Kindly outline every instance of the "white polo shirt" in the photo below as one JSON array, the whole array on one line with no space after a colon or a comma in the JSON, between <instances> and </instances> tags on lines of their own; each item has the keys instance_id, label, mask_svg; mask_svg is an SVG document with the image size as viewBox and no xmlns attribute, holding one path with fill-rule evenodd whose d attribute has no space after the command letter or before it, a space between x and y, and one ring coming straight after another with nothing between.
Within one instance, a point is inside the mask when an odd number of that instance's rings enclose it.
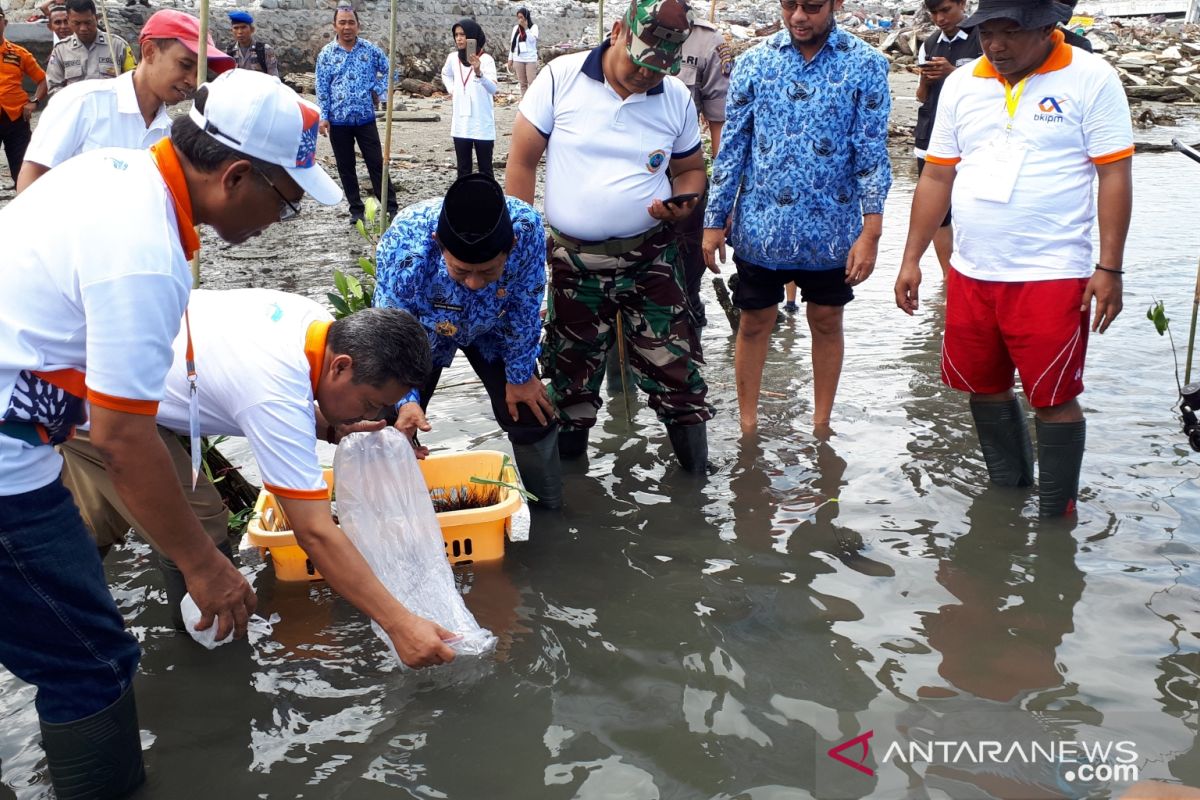
<instances>
[{"instance_id":1,"label":"white polo shirt","mask_svg":"<svg viewBox=\"0 0 1200 800\"><path fill-rule=\"evenodd\" d=\"M1096 212L1092 189L1097 166L1133 156L1133 137L1127 101L1116 72L1103 59L1065 44L1057 30L1055 48L1046 62L1028 77L1010 122L1003 83L985 56L948 76L940 96L937 116L926 158L927 163L957 166L952 196L955 248L951 261L954 268L974 279L1011 282L1090 277L1093 273L1091 234ZM995 198L999 175L996 143L1007 142L1022 153L1012 192L1006 202Z\"/></svg>"},{"instance_id":2,"label":"white polo shirt","mask_svg":"<svg viewBox=\"0 0 1200 800\"><path fill-rule=\"evenodd\" d=\"M131 70L111 80L86 80L64 87L49 102L41 116L25 155L25 159L52 169L74 155L102 147L115 147L142 149L150 146L169 133L171 122L164 105L160 105L156 116L149 126L145 124L136 98Z\"/></svg>"},{"instance_id":3,"label":"white polo shirt","mask_svg":"<svg viewBox=\"0 0 1200 800\"><path fill-rule=\"evenodd\" d=\"M188 309L196 365L201 434L246 436L258 465L265 488L277 495L297 499L325 499L329 495L316 449L315 390L323 360L331 314L323 306L304 297L275 290L247 289L227 291L193 290ZM174 362L167 377L165 391L157 416L160 425L186 436L189 431L189 386L186 367L186 332L181 330L174 343Z\"/></svg>"},{"instance_id":4,"label":"white polo shirt","mask_svg":"<svg viewBox=\"0 0 1200 800\"><path fill-rule=\"evenodd\" d=\"M623 100L604 79L601 58L610 45L607 41L591 51L559 57L542 69L522 100L518 111L547 139L545 217L550 225L570 236L589 242L635 236L659 224L646 210L653 200L671 197L671 186L667 171L671 159L689 156L700 147L698 115L687 86L670 75L650 92L633 94Z\"/></svg>"},{"instance_id":5,"label":"white polo shirt","mask_svg":"<svg viewBox=\"0 0 1200 800\"><path fill-rule=\"evenodd\" d=\"M179 329L192 281L181 235L196 247L189 209L178 218L173 196L187 197L181 174L169 189L170 173L158 169L150 151L108 150L90 152L54 170L0 209L0 238L5 252L0 262L0 496L20 494L49 485L61 471L61 458L50 445L81 420L84 402L129 413L154 415L172 359L171 343ZM88 225L67 225L47 236L46 220L62 218L64 197L88 213Z\"/></svg>"}]
</instances>

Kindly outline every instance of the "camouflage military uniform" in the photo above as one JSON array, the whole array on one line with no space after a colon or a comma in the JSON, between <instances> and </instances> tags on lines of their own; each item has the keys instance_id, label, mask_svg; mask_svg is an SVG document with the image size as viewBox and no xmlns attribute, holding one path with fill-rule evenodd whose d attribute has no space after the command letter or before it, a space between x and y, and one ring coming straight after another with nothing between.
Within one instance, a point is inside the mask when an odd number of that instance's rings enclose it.
<instances>
[{"instance_id":1,"label":"camouflage military uniform","mask_svg":"<svg viewBox=\"0 0 1200 800\"><path fill-rule=\"evenodd\" d=\"M550 396L560 411L560 421L564 430L592 427L601 403L598 391L603 378L602 364L607 351L615 344L615 315L621 313L628 357L641 388L648 394L650 406L665 424L690 425L710 420L714 411L706 401L707 387L698 369L700 349L680 281L677 235L667 226L629 252L614 256L573 252L574 248L555 246L551 258L551 288L547 340L543 350L543 373L550 377Z\"/></svg>"},{"instance_id":2,"label":"camouflage military uniform","mask_svg":"<svg viewBox=\"0 0 1200 800\"><path fill-rule=\"evenodd\" d=\"M555 59L538 75L521 102L519 124L527 122L545 137L546 176L545 215L553 239L547 336L542 359L550 396L560 412L559 452L566 458L585 452L588 430L596 423L603 359L613 345L617 318L621 320L631 367L668 434L682 469L699 473L707 464L706 422L714 412L706 400L707 388L699 370L699 349L681 285L678 233L649 210L676 193L695 191L704 178L697 115L686 86L676 79L639 80L643 94L635 99L633 87L614 90L607 70L637 66L662 74L679 73L682 47L691 30L691 11L683 0L632 0L621 26L596 49Z\"/></svg>"}]
</instances>

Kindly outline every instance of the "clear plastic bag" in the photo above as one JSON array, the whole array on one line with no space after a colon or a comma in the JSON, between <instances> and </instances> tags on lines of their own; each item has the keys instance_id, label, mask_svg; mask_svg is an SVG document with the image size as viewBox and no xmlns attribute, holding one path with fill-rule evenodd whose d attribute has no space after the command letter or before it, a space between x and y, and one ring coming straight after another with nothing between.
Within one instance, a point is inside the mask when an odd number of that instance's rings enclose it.
<instances>
[{"instance_id":1,"label":"clear plastic bag","mask_svg":"<svg viewBox=\"0 0 1200 800\"><path fill-rule=\"evenodd\" d=\"M396 429L388 427L376 432L350 434L338 445L334 465L340 525L389 592L411 612L435 622L460 637L448 643L458 655L484 655L494 649L497 637L478 625L456 589L453 574L445 554L444 543L431 500L410 442ZM374 621L372 627L400 663L390 639Z\"/></svg>"}]
</instances>

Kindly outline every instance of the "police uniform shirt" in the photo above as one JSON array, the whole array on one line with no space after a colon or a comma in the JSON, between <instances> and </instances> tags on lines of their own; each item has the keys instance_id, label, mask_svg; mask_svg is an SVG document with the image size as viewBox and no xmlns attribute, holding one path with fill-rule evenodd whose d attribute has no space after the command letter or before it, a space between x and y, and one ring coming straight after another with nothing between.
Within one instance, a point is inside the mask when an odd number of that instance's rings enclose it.
<instances>
[{"instance_id":1,"label":"police uniform shirt","mask_svg":"<svg viewBox=\"0 0 1200 800\"><path fill-rule=\"evenodd\" d=\"M47 66L47 82L51 95L66 86L85 80L99 78L114 78L119 74L133 69L134 65L132 51L123 39L115 35L111 37L113 45L110 50L108 34L99 31L91 47L84 45L75 34L55 46L51 53ZM114 66L113 53L120 64Z\"/></svg>"},{"instance_id":2,"label":"police uniform shirt","mask_svg":"<svg viewBox=\"0 0 1200 800\"><path fill-rule=\"evenodd\" d=\"M251 47L244 48L235 43L228 52L235 60L237 68L263 72L264 68L258 57L257 48L259 42L252 42ZM271 45L262 43L264 59L266 63L265 73L278 77L278 62Z\"/></svg>"},{"instance_id":3,"label":"police uniform shirt","mask_svg":"<svg viewBox=\"0 0 1200 800\"><path fill-rule=\"evenodd\" d=\"M709 21L695 21L691 34L682 47L683 59L679 77L691 92L694 103L708 122L724 123L725 119L726 96L733 64L732 48Z\"/></svg>"}]
</instances>

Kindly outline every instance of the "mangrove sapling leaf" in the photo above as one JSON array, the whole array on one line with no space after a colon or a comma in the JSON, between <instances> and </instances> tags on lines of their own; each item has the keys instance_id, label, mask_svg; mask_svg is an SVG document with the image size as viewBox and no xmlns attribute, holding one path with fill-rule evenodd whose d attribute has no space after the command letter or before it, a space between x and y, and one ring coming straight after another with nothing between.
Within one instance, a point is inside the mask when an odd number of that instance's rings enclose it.
<instances>
[{"instance_id":1,"label":"mangrove sapling leaf","mask_svg":"<svg viewBox=\"0 0 1200 800\"><path fill-rule=\"evenodd\" d=\"M1164 301L1158 300L1148 309L1146 316L1153 324L1159 335L1166 335L1170 343L1174 364L1174 375L1178 389L1182 396L1182 385L1179 380L1178 373L1179 369L1178 356L1171 331L1169 327L1170 318L1166 315Z\"/></svg>"},{"instance_id":2,"label":"mangrove sapling leaf","mask_svg":"<svg viewBox=\"0 0 1200 800\"><path fill-rule=\"evenodd\" d=\"M360 256L358 259L358 265L363 272L372 277L375 277L375 265L370 259Z\"/></svg>"},{"instance_id":3,"label":"mangrove sapling leaf","mask_svg":"<svg viewBox=\"0 0 1200 800\"><path fill-rule=\"evenodd\" d=\"M470 477L470 482L487 485L503 486L517 492L527 501L538 501L537 496L528 491L522 486L513 482L503 480L503 476L508 473L513 466L511 459L507 454L504 454L497 479L486 478L475 476Z\"/></svg>"},{"instance_id":4,"label":"mangrove sapling leaf","mask_svg":"<svg viewBox=\"0 0 1200 800\"><path fill-rule=\"evenodd\" d=\"M346 296L348 293L348 286L345 274L335 267L333 275L335 287L342 296Z\"/></svg>"},{"instance_id":5,"label":"mangrove sapling leaf","mask_svg":"<svg viewBox=\"0 0 1200 800\"><path fill-rule=\"evenodd\" d=\"M346 302L338 295L331 293L327 293L327 297L334 309L334 316L339 319L350 315L351 311Z\"/></svg>"},{"instance_id":6,"label":"mangrove sapling leaf","mask_svg":"<svg viewBox=\"0 0 1200 800\"><path fill-rule=\"evenodd\" d=\"M488 478L484 478L476 476L472 476L469 480L470 483L486 485L492 485L501 487L505 487L518 493L527 500L536 502L538 497L519 485L512 482Z\"/></svg>"},{"instance_id":7,"label":"mangrove sapling leaf","mask_svg":"<svg viewBox=\"0 0 1200 800\"><path fill-rule=\"evenodd\" d=\"M1147 318L1152 321L1159 335L1161 336L1168 332L1169 324L1169 319L1166 315L1163 301L1159 300L1147 310Z\"/></svg>"}]
</instances>

